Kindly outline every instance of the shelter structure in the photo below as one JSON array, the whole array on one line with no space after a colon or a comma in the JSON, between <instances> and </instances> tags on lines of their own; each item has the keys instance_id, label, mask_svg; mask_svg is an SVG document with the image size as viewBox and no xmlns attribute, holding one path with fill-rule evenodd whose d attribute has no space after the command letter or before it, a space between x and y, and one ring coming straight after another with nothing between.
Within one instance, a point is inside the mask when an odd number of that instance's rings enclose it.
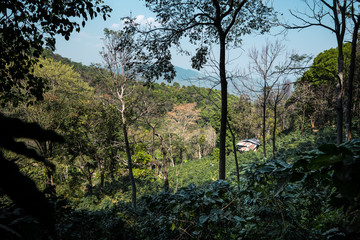
<instances>
[{"instance_id":1,"label":"shelter structure","mask_svg":"<svg viewBox=\"0 0 360 240\"><path fill-rule=\"evenodd\" d=\"M237 150L241 152L241 153L244 152L252 150L253 151L257 151L258 147L262 144L261 143L258 139L254 138L250 139L246 139L242 140L238 143L237 144Z\"/></svg>"}]
</instances>

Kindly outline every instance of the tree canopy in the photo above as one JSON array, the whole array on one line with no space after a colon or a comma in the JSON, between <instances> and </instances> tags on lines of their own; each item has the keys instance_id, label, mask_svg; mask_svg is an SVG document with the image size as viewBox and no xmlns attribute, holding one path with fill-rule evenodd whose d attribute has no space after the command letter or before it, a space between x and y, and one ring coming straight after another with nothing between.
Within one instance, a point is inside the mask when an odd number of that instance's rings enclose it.
<instances>
[{"instance_id":1,"label":"tree canopy","mask_svg":"<svg viewBox=\"0 0 360 240\"><path fill-rule=\"evenodd\" d=\"M27 95L35 96L37 99L41 99L44 85L44 79L38 78L33 75L31 71L31 66L36 62L36 58L40 56L44 47L54 50L56 41L55 36L60 35L68 40L73 31L80 31L81 26L85 26L86 21L95 17L100 14L105 19L109 16L108 14L112 9L108 6L103 4L103 0L84 0L46 1L16 0L2 2L0 10L0 24L1 28L0 37L0 55L2 56L0 62L0 77L2 80L0 83L0 101L12 101L15 105L20 99L28 100ZM81 25L78 21L78 18L82 20ZM26 88L26 93L22 92Z\"/></svg>"},{"instance_id":2,"label":"tree canopy","mask_svg":"<svg viewBox=\"0 0 360 240\"><path fill-rule=\"evenodd\" d=\"M207 62L207 58L209 47L213 44L219 44L219 59L216 69L218 69L217 75L221 86L221 111L220 138L219 179L225 179L226 143L226 137L228 106L226 66L225 64L226 54L226 48L240 45L242 36L257 30L263 33L269 30L272 23L273 9L267 6L261 1L236 0L226 1L221 0L193 1L188 0L162 1L146 0L146 6L157 15L157 21L162 25L149 32L153 33L153 38L162 43L163 48L168 48L172 46L179 47L182 52L180 41L183 37L189 39L190 43L198 45L196 53L192 58L192 67L196 69L201 69Z\"/></svg>"}]
</instances>

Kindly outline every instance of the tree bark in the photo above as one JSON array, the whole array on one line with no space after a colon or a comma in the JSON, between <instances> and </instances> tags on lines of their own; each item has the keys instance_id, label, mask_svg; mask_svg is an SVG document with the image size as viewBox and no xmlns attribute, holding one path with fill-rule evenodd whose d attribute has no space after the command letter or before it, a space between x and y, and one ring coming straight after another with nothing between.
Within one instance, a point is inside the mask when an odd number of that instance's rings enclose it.
<instances>
[{"instance_id":1,"label":"tree bark","mask_svg":"<svg viewBox=\"0 0 360 240\"><path fill-rule=\"evenodd\" d=\"M227 84L226 73L225 58L226 50L225 45L226 47L226 41L225 36L223 33L219 33L220 35L220 59L219 63L221 90L221 115L220 138L220 143L219 150L220 148L219 170L219 179L223 179L223 181L226 177L226 137L227 109Z\"/></svg>"},{"instance_id":2,"label":"tree bark","mask_svg":"<svg viewBox=\"0 0 360 240\"><path fill-rule=\"evenodd\" d=\"M277 119L277 100L276 98L274 105L274 118L273 135L273 141L272 139L273 145L273 159L275 159L276 151L276 135Z\"/></svg>"},{"instance_id":3,"label":"tree bark","mask_svg":"<svg viewBox=\"0 0 360 240\"><path fill-rule=\"evenodd\" d=\"M337 94L336 99L336 103L337 123L336 122L337 129L337 143L338 145L342 143L343 141L343 82L344 72L343 74L344 68L344 60L342 42L340 43L339 41L338 50L338 69L337 80L338 82L336 86L336 94Z\"/></svg>"},{"instance_id":4,"label":"tree bark","mask_svg":"<svg viewBox=\"0 0 360 240\"><path fill-rule=\"evenodd\" d=\"M198 145L198 159L201 159L202 157L201 150L201 146L199 142Z\"/></svg>"},{"instance_id":5,"label":"tree bark","mask_svg":"<svg viewBox=\"0 0 360 240\"><path fill-rule=\"evenodd\" d=\"M129 142L128 140L127 127L125 123L123 123L123 131L125 143L125 148L127 156L128 162L129 177L131 182L132 192L132 207L135 208L136 208L136 186L135 179L133 175L132 164L130 148Z\"/></svg>"},{"instance_id":6,"label":"tree bark","mask_svg":"<svg viewBox=\"0 0 360 240\"><path fill-rule=\"evenodd\" d=\"M164 178L164 190L167 191L169 190L168 172L167 169L167 152L166 148L165 143L161 135L157 134L156 134L159 138L161 142L161 149L163 157L163 164L164 174L163 172Z\"/></svg>"},{"instance_id":7,"label":"tree bark","mask_svg":"<svg viewBox=\"0 0 360 240\"><path fill-rule=\"evenodd\" d=\"M236 141L234 132L233 132L231 127L229 121L227 121L230 133L231 133L232 138L232 142L234 154L235 161L236 167L237 181L238 185L238 189L240 192L240 179L239 166L237 156L237 154Z\"/></svg>"},{"instance_id":8,"label":"tree bark","mask_svg":"<svg viewBox=\"0 0 360 240\"><path fill-rule=\"evenodd\" d=\"M352 36L352 40L351 57L349 75L348 79L347 94L346 110L345 115L346 138L347 142L348 141L352 139L352 114L353 82L355 74L356 62L356 53L358 34L359 30L360 20L354 16L353 17L354 27Z\"/></svg>"},{"instance_id":9,"label":"tree bark","mask_svg":"<svg viewBox=\"0 0 360 240\"><path fill-rule=\"evenodd\" d=\"M265 84L264 89L264 93L263 110L262 108L263 112L263 127L262 131L263 145L263 154L266 159L266 82Z\"/></svg>"}]
</instances>

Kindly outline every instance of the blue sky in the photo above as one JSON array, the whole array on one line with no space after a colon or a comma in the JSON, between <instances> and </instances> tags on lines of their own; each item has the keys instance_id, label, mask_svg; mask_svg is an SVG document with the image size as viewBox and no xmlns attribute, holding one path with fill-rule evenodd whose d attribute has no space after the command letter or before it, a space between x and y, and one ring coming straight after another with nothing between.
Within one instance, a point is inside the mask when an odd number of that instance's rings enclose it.
<instances>
[{"instance_id":1,"label":"blue sky","mask_svg":"<svg viewBox=\"0 0 360 240\"><path fill-rule=\"evenodd\" d=\"M120 18L131 15L138 18L139 21L152 21L156 16L145 7L144 1L136 0L105 0L106 4L113 8L110 18L105 21L100 17L86 22L86 26L82 29L80 33L73 33L68 42L61 37L57 37L56 52L65 57L69 58L74 61L88 65L92 63L101 63L101 58L99 52L102 48L103 28L118 29L121 23ZM300 31L294 30L290 31L286 37L268 35L262 36L251 35L244 38L242 48L231 53L233 57L241 56L233 63L238 67L246 67L248 60L247 53L249 49L254 47L261 48L264 44L266 39L270 41L281 40L286 49L290 51L294 51L300 54L309 54L315 56L319 53L325 50L336 46L335 36L328 31L319 27L317 28L311 28ZM294 9L303 10L304 6L302 0L274 0L274 4L275 10L285 13L284 18L287 18L288 9ZM191 68L190 58L173 54L173 63L177 66L187 69Z\"/></svg>"}]
</instances>

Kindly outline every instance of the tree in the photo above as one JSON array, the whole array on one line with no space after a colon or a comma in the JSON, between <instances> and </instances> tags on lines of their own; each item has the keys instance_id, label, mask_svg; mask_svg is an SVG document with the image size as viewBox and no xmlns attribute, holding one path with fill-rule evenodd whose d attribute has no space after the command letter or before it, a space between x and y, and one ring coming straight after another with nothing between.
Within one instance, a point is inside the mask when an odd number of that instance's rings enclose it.
<instances>
[{"instance_id":1,"label":"tree","mask_svg":"<svg viewBox=\"0 0 360 240\"><path fill-rule=\"evenodd\" d=\"M350 12L350 17L353 23L352 37L351 46L352 44L351 50L350 67L349 71L347 89L346 93L347 99L345 113L345 122L346 136L346 140L348 141L352 139L352 121L353 115L352 111L353 99L353 84L355 75L356 63L357 49L358 35L360 24L360 13L355 11L354 2L360 2L358 1L350 1L350 6L349 14Z\"/></svg>"},{"instance_id":2,"label":"tree","mask_svg":"<svg viewBox=\"0 0 360 240\"><path fill-rule=\"evenodd\" d=\"M288 56L284 55L284 46L277 41L275 43L271 43L267 42L260 51L255 48L249 51L249 55L251 62L249 69L249 73L250 79L241 79L242 85L251 92L249 94L253 94L259 98L262 111L262 128L263 150L264 157L266 157L266 139L267 106L269 102L269 99L274 87L282 82L289 70L289 68L292 64L291 60ZM285 60L281 60L280 57L285 57Z\"/></svg>"},{"instance_id":3,"label":"tree","mask_svg":"<svg viewBox=\"0 0 360 240\"><path fill-rule=\"evenodd\" d=\"M87 83L85 83L80 79L80 75L69 66L53 60L49 59L40 58L34 68L33 76L38 77L46 80L46 90L44 93L44 98L42 101L38 101L31 105L28 105L24 103L20 105L25 110L25 116L28 120L39 123L43 127L49 130L64 134L65 130L64 128L65 122L76 104L80 101L87 101L93 97L93 89L89 87ZM41 142L34 140L35 148L48 160L55 158L55 148L54 143L50 141ZM47 172L48 178L48 186L55 188L54 177L54 173L49 168Z\"/></svg>"},{"instance_id":4,"label":"tree","mask_svg":"<svg viewBox=\"0 0 360 240\"><path fill-rule=\"evenodd\" d=\"M135 92L136 86L132 69L130 68L134 54L131 44L132 38L125 33L112 31L105 29L105 37L104 42L105 46L101 54L105 63L105 67L109 72L109 76L105 78L106 82L104 83L107 89L106 90L111 94L107 100L115 107L120 114L122 128L125 144L125 148L127 159L129 177L131 182L132 192L132 206L136 209L136 185L132 168L133 163L131 157L130 146L128 134L128 127L131 123L133 117L131 113L134 102L135 104L139 99L139 95Z\"/></svg>"},{"instance_id":5,"label":"tree","mask_svg":"<svg viewBox=\"0 0 360 240\"><path fill-rule=\"evenodd\" d=\"M229 1L217 0L196 1L188 0L164 1L145 0L146 6L156 14L161 27L151 30L150 33L154 33L156 40L162 43L162 48L169 48L172 46L180 46L180 40L183 38L188 38L190 42L198 46L196 53L192 58L192 67L196 69L201 69L206 62L209 46L215 43L219 45L219 72L221 88L221 116L220 139L219 179L225 179L225 168L226 154L225 147L227 122L228 104L226 67L225 63L226 57L226 48L230 47L232 43L235 47L241 43L241 36L248 34L254 30L259 30L263 33L269 29L270 25L271 8L264 6L263 1L233 0Z\"/></svg>"},{"instance_id":6,"label":"tree","mask_svg":"<svg viewBox=\"0 0 360 240\"><path fill-rule=\"evenodd\" d=\"M136 186L133 171L128 132L128 127L148 112L145 104L139 104L143 99L146 90L141 81L150 82L154 79L159 79L162 75L166 79L172 79L175 73L172 65L170 65L170 59L166 57L168 50L157 51L157 54L149 54L149 48L162 48L155 42L147 42L139 32L138 29L139 25L135 23L135 19L131 18L124 18L125 27L121 31L104 30L105 37L103 51L100 53L104 61L105 67L108 71L104 77L104 89L108 94L103 98L113 105L120 114L126 153L128 161L129 176L131 181L132 191L132 206L136 208Z\"/></svg>"},{"instance_id":7,"label":"tree","mask_svg":"<svg viewBox=\"0 0 360 240\"><path fill-rule=\"evenodd\" d=\"M38 78L34 77L31 71L31 67L36 62L35 58L39 57L45 43L54 49L55 43L55 35L60 34L68 38L75 28L79 31L80 27L75 18L83 18L83 27L88 17L93 18L99 13L105 18L111 9L107 6L102 4L102 0L46 1L14 0L16 1L2 1L0 9L0 53L1 57L0 64L0 102L3 106L8 102L12 101L16 105L19 100L25 100L29 94L37 99L42 99L44 81ZM16 189L19 193L24 192L23 197L18 194L13 195L8 186L2 187L9 196L13 198L14 202L35 216L39 215L43 221L53 229L51 215L51 210L47 206L48 204L42 193L36 192L36 187L34 183L28 179L24 180L17 167L13 162L9 161L1 154L0 164L3 177L0 180L0 184L10 186L8 179L12 179L11 182L20 184ZM26 138L48 140L52 139L47 132L38 126L31 131L29 128L34 125L24 123L15 118L11 119L1 114L1 126L6 130L2 132L0 140L2 148L5 148L35 159L42 159L42 156L30 154L32 150L18 142L14 141L15 138ZM28 90L26 94L21 91ZM48 211L44 210L44 206Z\"/></svg>"},{"instance_id":8,"label":"tree","mask_svg":"<svg viewBox=\"0 0 360 240\"><path fill-rule=\"evenodd\" d=\"M291 83L283 81L278 83L272 88L272 92L270 94L270 105L272 105L273 109L274 119L272 137L272 145L273 157L275 160L276 152L276 141L277 123L279 112L279 106L280 104L284 99L285 98L290 96L289 92L291 91Z\"/></svg>"},{"instance_id":9,"label":"tree","mask_svg":"<svg viewBox=\"0 0 360 240\"><path fill-rule=\"evenodd\" d=\"M309 69L303 73L301 77L296 82L295 87L295 91L293 95L298 103L306 103L307 109L306 114L310 119L312 128L320 127L334 119L336 119L336 114L333 110L333 107L336 103L336 90L337 79L334 78L338 71L337 63L338 59L338 49L332 48L320 53L315 57ZM343 44L344 62L345 71L349 67L350 63L351 47L350 43ZM343 72L347 74L347 71Z\"/></svg>"},{"instance_id":10,"label":"tree","mask_svg":"<svg viewBox=\"0 0 360 240\"><path fill-rule=\"evenodd\" d=\"M89 141L86 141L87 136L94 136L95 125L89 115L96 119L94 112L99 111L94 103L94 89L92 88L80 78L80 74L74 71L73 67L48 58L39 58L37 64L34 65L33 73L35 77L40 77L46 80L45 90L43 96L43 100L39 100L30 105L26 103L21 103L14 109L9 109L9 113L27 121L36 122L42 127L46 129L51 130L66 137L66 144L60 146L52 141L40 141L36 139L32 141L28 141L28 145L35 149L48 161L57 166L69 166L69 162L60 160L65 156L77 157L86 152L88 156L94 158L97 154L88 153L87 147L75 152L76 147L81 142L85 146L90 146ZM57 184L60 179L56 177L63 174L60 172L63 168L54 169L47 167L44 169L31 166L32 161L23 161L18 165L23 169L29 169L30 173L36 171L34 175L40 177L41 171L45 171L47 177L45 185L48 193L55 195L58 189Z\"/></svg>"},{"instance_id":11,"label":"tree","mask_svg":"<svg viewBox=\"0 0 360 240\"><path fill-rule=\"evenodd\" d=\"M312 0L310 4L309 0L305 0L306 5L311 14L304 12L296 12L290 11L291 15L303 23L298 25L294 24L290 25L285 25L286 28L291 29L302 29L315 26L319 26L328 30L335 34L338 48L337 71L335 77L337 81L336 89L337 93L336 98L336 106L335 106L337 118L336 122L337 136L337 144L341 144L343 141L343 117L344 77L344 55L343 48L344 40L347 28L347 18L350 7L353 7L354 0L346 1L348 0L335 0L331 1L321 0Z\"/></svg>"},{"instance_id":12,"label":"tree","mask_svg":"<svg viewBox=\"0 0 360 240\"><path fill-rule=\"evenodd\" d=\"M92 19L100 14L105 20L111 10L109 6L103 4L103 0L46 1L15 0L2 2L0 12L0 54L2 57L0 61L0 101L12 101L15 105L20 99L27 100L27 94L22 94L21 89L29 89L29 93L39 99L41 99L44 85L44 81L32 75L31 66L36 62L36 58L40 56L42 50L45 45L53 50L55 49L55 35L59 34L69 40L70 34L75 30L80 32L80 24L75 20L79 18L82 19L82 26L85 26L85 21Z\"/></svg>"},{"instance_id":13,"label":"tree","mask_svg":"<svg viewBox=\"0 0 360 240\"><path fill-rule=\"evenodd\" d=\"M185 143L190 141L194 133L194 128L197 124L197 122L200 118L200 109L196 109L196 103L187 103L183 104L175 105L173 109L167 113L168 126L167 126L171 134L175 134L178 138L180 140L180 144L179 148L180 152L180 163L183 159L183 155L185 148Z\"/></svg>"}]
</instances>

